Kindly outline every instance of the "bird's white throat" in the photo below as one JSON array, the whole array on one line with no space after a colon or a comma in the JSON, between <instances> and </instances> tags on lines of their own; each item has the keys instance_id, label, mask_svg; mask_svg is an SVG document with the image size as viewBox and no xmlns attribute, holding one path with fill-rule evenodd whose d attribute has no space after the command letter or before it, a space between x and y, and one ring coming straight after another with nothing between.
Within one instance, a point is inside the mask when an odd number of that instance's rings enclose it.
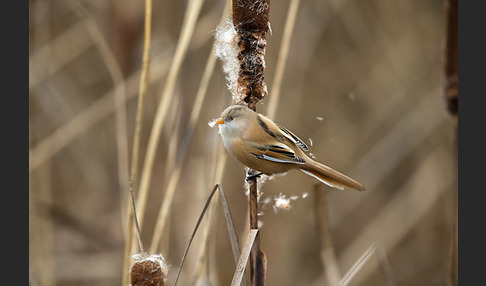
<instances>
[{"instance_id":1,"label":"bird's white throat","mask_svg":"<svg viewBox=\"0 0 486 286\"><path fill-rule=\"evenodd\" d=\"M231 142L233 138L233 135L231 131L232 128L226 124L222 124L220 125L219 126L219 130L218 132L221 136L225 147L228 152L232 153L231 150L231 146L232 146Z\"/></svg>"}]
</instances>

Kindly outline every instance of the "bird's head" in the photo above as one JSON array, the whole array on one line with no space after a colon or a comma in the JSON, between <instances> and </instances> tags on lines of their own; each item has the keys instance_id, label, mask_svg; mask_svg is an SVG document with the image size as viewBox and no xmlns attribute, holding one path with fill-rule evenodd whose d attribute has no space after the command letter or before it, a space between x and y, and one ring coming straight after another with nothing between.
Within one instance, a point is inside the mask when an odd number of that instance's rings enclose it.
<instances>
[{"instance_id":1,"label":"bird's head","mask_svg":"<svg viewBox=\"0 0 486 286\"><path fill-rule=\"evenodd\" d=\"M215 123L219 125L219 133L224 137L232 137L241 136L246 130L250 124L252 119L257 116L257 113L250 109L244 106L240 105L232 105L225 109L221 114L220 118L216 119Z\"/></svg>"}]
</instances>

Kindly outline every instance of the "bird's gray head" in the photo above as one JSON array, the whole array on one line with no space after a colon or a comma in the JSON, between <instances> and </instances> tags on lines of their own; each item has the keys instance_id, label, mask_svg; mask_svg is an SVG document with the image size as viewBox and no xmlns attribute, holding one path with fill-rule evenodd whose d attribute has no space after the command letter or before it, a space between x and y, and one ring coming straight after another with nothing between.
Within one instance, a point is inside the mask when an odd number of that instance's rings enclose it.
<instances>
[{"instance_id":1,"label":"bird's gray head","mask_svg":"<svg viewBox=\"0 0 486 286\"><path fill-rule=\"evenodd\" d=\"M257 116L257 113L247 107L240 105L233 105L226 108L221 114L220 118L217 119L216 122L219 126L219 133L224 137L228 137L232 138L237 136L241 136L243 132L247 129L252 119Z\"/></svg>"}]
</instances>

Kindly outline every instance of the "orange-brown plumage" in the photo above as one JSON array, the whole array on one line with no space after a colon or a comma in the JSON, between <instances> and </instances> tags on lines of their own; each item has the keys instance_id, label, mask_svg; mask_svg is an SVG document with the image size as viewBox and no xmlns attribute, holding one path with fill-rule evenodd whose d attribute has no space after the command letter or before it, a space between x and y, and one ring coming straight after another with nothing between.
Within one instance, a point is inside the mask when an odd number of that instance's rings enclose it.
<instances>
[{"instance_id":1,"label":"orange-brown plumage","mask_svg":"<svg viewBox=\"0 0 486 286\"><path fill-rule=\"evenodd\" d=\"M361 191L365 190L364 186L351 178L333 169L314 160L306 155L305 151L308 151L308 147L303 141L290 131L284 127L278 125L268 118L244 106L238 105L234 105L225 109L222 113L220 118L216 122L219 126L219 133L221 134L225 147L231 155L250 168L268 175L286 172L294 169L298 169L309 175L330 186L342 189L345 187Z\"/></svg>"}]
</instances>

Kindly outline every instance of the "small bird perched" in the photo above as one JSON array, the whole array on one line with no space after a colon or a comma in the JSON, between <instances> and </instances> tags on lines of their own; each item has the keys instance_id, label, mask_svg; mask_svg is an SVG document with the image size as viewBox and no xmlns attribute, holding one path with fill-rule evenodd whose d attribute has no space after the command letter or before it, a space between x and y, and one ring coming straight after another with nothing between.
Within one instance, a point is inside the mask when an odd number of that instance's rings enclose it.
<instances>
[{"instance_id":1,"label":"small bird perched","mask_svg":"<svg viewBox=\"0 0 486 286\"><path fill-rule=\"evenodd\" d=\"M233 105L226 108L218 119L214 123L219 124L219 132L222 137L224 145L228 152L245 165L252 169L267 175L276 174L286 172L292 169L297 169L317 179L321 182L329 186L340 189L347 187L356 190L361 191L365 190L364 186L347 176L333 169L314 160L304 153L308 150L308 146L301 139L284 127L278 125L268 118L242 105Z\"/></svg>"}]
</instances>

